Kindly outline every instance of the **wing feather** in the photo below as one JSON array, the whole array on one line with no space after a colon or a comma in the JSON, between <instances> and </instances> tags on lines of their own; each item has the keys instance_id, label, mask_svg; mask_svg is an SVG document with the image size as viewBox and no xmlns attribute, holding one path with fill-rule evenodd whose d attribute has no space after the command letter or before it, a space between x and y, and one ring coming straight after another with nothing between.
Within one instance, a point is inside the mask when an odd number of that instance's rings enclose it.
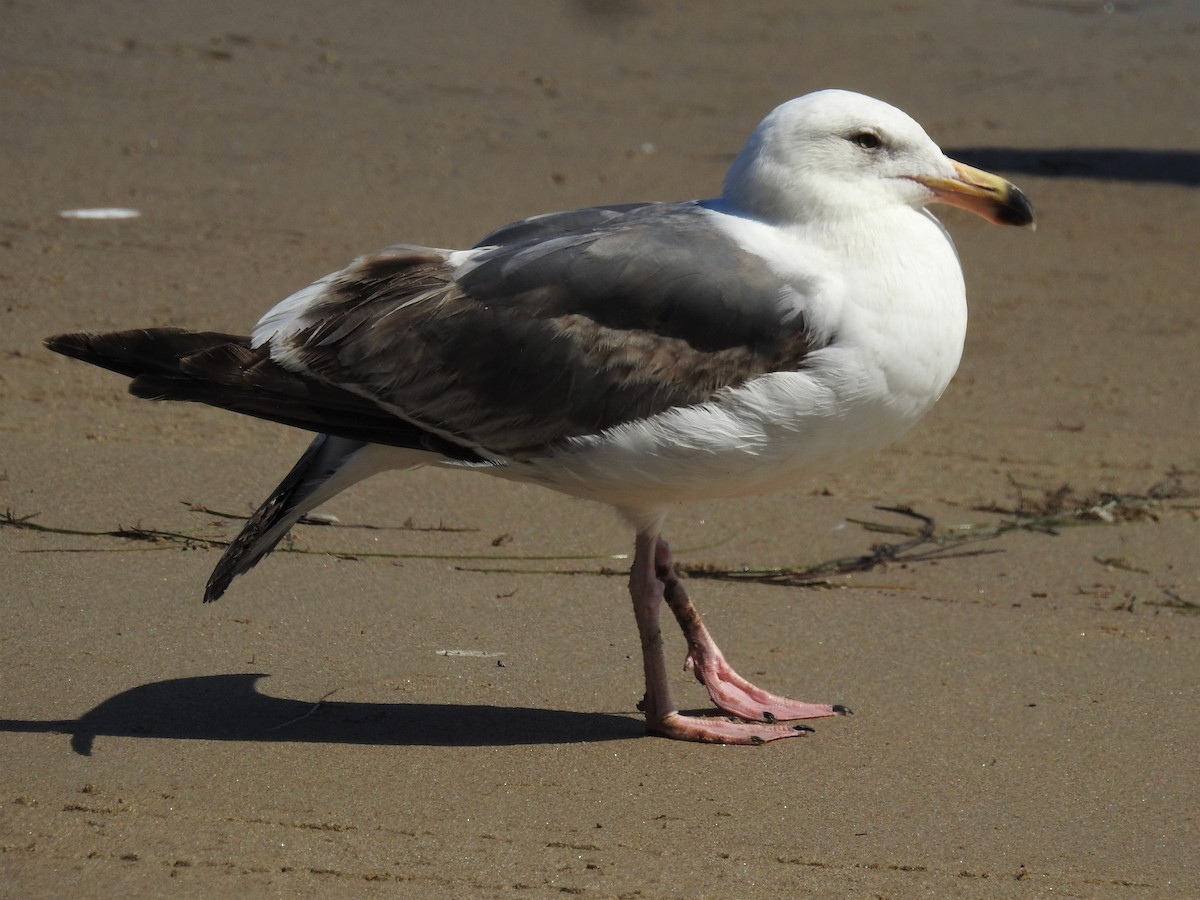
<instances>
[{"instance_id":1,"label":"wing feather","mask_svg":"<svg viewBox=\"0 0 1200 900\"><path fill-rule=\"evenodd\" d=\"M286 368L364 396L422 428L497 456L516 457L543 452L546 447L678 407L708 402L720 393L767 372L798 368L818 343L799 316L785 316L778 301L786 287L762 260L710 225L705 210L694 204L637 204L539 217L495 231L463 262L447 251L405 246L362 258L333 277L270 339L271 357Z\"/></svg>"}]
</instances>

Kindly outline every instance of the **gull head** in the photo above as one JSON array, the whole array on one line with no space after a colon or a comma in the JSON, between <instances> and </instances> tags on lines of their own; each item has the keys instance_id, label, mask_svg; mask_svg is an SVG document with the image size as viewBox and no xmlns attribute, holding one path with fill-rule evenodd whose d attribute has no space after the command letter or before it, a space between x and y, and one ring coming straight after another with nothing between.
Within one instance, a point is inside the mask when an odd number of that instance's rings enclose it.
<instances>
[{"instance_id":1,"label":"gull head","mask_svg":"<svg viewBox=\"0 0 1200 900\"><path fill-rule=\"evenodd\" d=\"M844 90L823 90L789 101L776 108L758 125L726 176L722 200L743 213L783 226L872 216L889 209L904 208L918 209L939 201L966 209L996 224L1033 226L1033 209L1023 193L1004 179L949 159L910 116L880 100Z\"/></svg>"}]
</instances>

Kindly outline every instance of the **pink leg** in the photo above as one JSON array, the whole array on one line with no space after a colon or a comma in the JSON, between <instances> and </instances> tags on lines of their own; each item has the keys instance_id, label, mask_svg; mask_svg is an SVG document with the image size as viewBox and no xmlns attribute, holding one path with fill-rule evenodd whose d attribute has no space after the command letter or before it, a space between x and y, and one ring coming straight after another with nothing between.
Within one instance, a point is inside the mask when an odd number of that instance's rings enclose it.
<instances>
[{"instance_id":1,"label":"pink leg","mask_svg":"<svg viewBox=\"0 0 1200 900\"><path fill-rule=\"evenodd\" d=\"M798 736L813 730L804 725L761 724L735 721L729 719L689 716L681 714L671 698L665 664L659 614L666 590L668 602L674 610L680 601L671 599L669 584L679 585L670 566L669 550L666 557L671 581L664 580L656 560L658 548L667 546L655 534L643 532L637 535L630 581L630 590L642 645L646 687L645 695L639 706L646 716L648 732L675 739L728 744L755 744L786 737ZM698 625L699 620L681 588L676 588ZM689 645L694 646L690 635Z\"/></svg>"},{"instance_id":2,"label":"pink leg","mask_svg":"<svg viewBox=\"0 0 1200 900\"><path fill-rule=\"evenodd\" d=\"M729 714L745 720L772 722L823 717L851 712L846 706L804 703L770 693L754 685L738 674L729 664L705 627L676 574L668 544L661 537L656 540L655 562L656 578L662 585L664 596L688 642L689 650L685 665L705 687L716 706Z\"/></svg>"}]
</instances>

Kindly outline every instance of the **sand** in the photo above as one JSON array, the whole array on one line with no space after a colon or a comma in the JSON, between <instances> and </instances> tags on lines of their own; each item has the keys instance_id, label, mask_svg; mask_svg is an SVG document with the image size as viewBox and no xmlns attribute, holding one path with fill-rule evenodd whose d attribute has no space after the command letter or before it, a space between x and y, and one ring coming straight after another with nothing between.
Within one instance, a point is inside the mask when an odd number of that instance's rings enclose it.
<instances>
[{"instance_id":1,"label":"sand","mask_svg":"<svg viewBox=\"0 0 1200 900\"><path fill-rule=\"evenodd\" d=\"M61 533L1 527L0 896L559 896L1193 897L1200 894L1200 564L1197 560L1200 404L1196 263L1200 234L1200 12L1189 2L763 3L109 3L7 3L0 19L0 508ZM198 602L218 550L203 544L79 535L134 527L225 538L264 496L307 443L302 433L205 409L134 401L119 378L43 351L40 339L55 332L166 324L244 332L274 300L362 253L400 240L457 247L518 216L602 202L710 196L752 125L780 100L831 85L872 93L910 111L952 155L1001 171L1022 185L1040 212L1037 232L1002 229L947 211L966 271L973 319L961 373L927 421L900 444L784 495L680 509L669 530L683 563L789 567L868 552L875 542L904 540L855 522L909 523L874 506L906 504L948 528L995 529L1008 509L1070 484L1069 512L1102 504L1137 521L1011 532L941 559L894 563L813 588L695 579L690 588L733 662L764 685L807 700L847 703L857 715L818 722L813 736L757 749L690 745L642 736L637 638L620 570L631 537L609 511L533 489L434 471L379 478L328 505L346 527L297 529L291 553L276 553L214 606ZM60 209L134 207L142 216L118 222L61 219ZM703 706L703 691L677 672L683 702Z\"/></svg>"}]
</instances>

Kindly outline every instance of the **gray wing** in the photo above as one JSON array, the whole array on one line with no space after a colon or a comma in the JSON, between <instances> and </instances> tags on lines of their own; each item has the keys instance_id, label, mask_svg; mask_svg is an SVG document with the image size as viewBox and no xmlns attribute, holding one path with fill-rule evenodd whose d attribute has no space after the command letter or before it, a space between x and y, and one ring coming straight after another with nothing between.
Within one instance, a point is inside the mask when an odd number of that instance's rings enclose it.
<instances>
[{"instance_id":1,"label":"gray wing","mask_svg":"<svg viewBox=\"0 0 1200 900\"><path fill-rule=\"evenodd\" d=\"M444 438L497 455L521 457L541 452L548 446L682 406L700 404L765 372L798 368L817 344L797 317L785 323L778 300L785 287L762 260L711 227L702 209L693 204L641 204L553 214L508 226L490 234L472 263L453 270L442 251L402 246L360 260L330 280L285 332L272 339L272 356L287 367L352 390Z\"/></svg>"},{"instance_id":2,"label":"gray wing","mask_svg":"<svg viewBox=\"0 0 1200 900\"><path fill-rule=\"evenodd\" d=\"M648 202L632 203L601 206L538 215L503 226L493 231L477 242L476 247L507 246L555 238L572 233L587 233L600 228L632 212L662 205Z\"/></svg>"}]
</instances>

